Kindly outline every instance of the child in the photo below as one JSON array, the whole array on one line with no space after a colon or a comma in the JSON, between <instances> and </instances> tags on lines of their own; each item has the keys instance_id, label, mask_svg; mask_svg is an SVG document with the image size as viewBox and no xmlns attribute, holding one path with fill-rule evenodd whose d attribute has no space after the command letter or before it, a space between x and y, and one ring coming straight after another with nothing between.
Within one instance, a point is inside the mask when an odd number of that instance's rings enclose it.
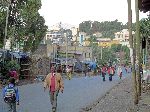
<instances>
[{"instance_id":1,"label":"child","mask_svg":"<svg viewBox=\"0 0 150 112\"><path fill-rule=\"evenodd\" d=\"M8 111L12 112L16 112L16 104L19 105L19 96L18 89L19 88L15 87L15 79L14 78L10 78L9 80L9 84L3 89L3 97L5 102L8 106Z\"/></svg>"}]
</instances>

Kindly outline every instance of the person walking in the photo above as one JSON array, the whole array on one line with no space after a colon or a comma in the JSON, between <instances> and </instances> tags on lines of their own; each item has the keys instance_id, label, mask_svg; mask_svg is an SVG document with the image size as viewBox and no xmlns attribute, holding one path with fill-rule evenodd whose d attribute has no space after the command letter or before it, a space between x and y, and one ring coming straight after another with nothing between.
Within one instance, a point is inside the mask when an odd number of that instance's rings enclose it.
<instances>
[{"instance_id":1,"label":"person walking","mask_svg":"<svg viewBox=\"0 0 150 112\"><path fill-rule=\"evenodd\" d=\"M9 73L11 75L9 76L15 79L15 84L18 84L19 80L18 76L17 71L14 67L13 69L11 69Z\"/></svg>"},{"instance_id":2,"label":"person walking","mask_svg":"<svg viewBox=\"0 0 150 112\"><path fill-rule=\"evenodd\" d=\"M103 65L101 72L102 73L103 81L105 81L106 72L107 70L106 66Z\"/></svg>"},{"instance_id":3,"label":"person walking","mask_svg":"<svg viewBox=\"0 0 150 112\"><path fill-rule=\"evenodd\" d=\"M50 100L52 107L52 111L55 112L56 112L57 106L57 97L60 90L63 94L64 86L63 79L62 78L60 74L61 73L56 73L56 71L54 67L52 68L51 69L51 73L48 74L45 79L44 84L44 92L48 87L49 90Z\"/></svg>"},{"instance_id":4,"label":"person walking","mask_svg":"<svg viewBox=\"0 0 150 112\"><path fill-rule=\"evenodd\" d=\"M19 94L18 89L15 85L15 80L12 76L10 79L9 77L9 84L3 88L2 92L3 94L4 101L7 105L7 112L17 112L16 109L16 105L19 105Z\"/></svg>"},{"instance_id":5,"label":"person walking","mask_svg":"<svg viewBox=\"0 0 150 112\"><path fill-rule=\"evenodd\" d=\"M119 66L117 72L118 75L121 80L122 77L122 70L121 66Z\"/></svg>"},{"instance_id":6,"label":"person walking","mask_svg":"<svg viewBox=\"0 0 150 112\"><path fill-rule=\"evenodd\" d=\"M113 76L115 72L113 67L111 65L108 69L109 79L109 81L112 81L112 76Z\"/></svg>"},{"instance_id":7,"label":"person walking","mask_svg":"<svg viewBox=\"0 0 150 112\"><path fill-rule=\"evenodd\" d=\"M72 70L71 67L68 65L66 69L67 77L70 81L72 77L72 72L71 74Z\"/></svg>"},{"instance_id":8,"label":"person walking","mask_svg":"<svg viewBox=\"0 0 150 112\"><path fill-rule=\"evenodd\" d=\"M84 70L85 78L87 76L88 70L88 65L86 63L84 66Z\"/></svg>"}]
</instances>

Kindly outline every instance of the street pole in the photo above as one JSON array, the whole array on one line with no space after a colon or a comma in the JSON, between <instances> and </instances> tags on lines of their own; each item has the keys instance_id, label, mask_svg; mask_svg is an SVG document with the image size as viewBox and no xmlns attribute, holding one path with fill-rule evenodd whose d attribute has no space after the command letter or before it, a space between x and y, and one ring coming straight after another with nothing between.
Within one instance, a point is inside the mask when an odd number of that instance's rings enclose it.
<instances>
[{"instance_id":1,"label":"street pole","mask_svg":"<svg viewBox=\"0 0 150 112\"><path fill-rule=\"evenodd\" d=\"M130 53L131 58L132 72L132 77L133 89L134 103L135 104L139 103L138 102L137 89L137 87L136 75L135 66L135 57L136 59L135 52L135 47L133 47L134 45L132 44L136 42L134 40L133 42L132 28L132 13L131 4L131 0L127 0L128 6L128 23L129 35L129 39L130 47L131 53L130 51L131 55Z\"/></svg>"},{"instance_id":2,"label":"street pole","mask_svg":"<svg viewBox=\"0 0 150 112\"><path fill-rule=\"evenodd\" d=\"M102 50L103 50L101 46L101 61L102 59Z\"/></svg>"},{"instance_id":3,"label":"street pole","mask_svg":"<svg viewBox=\"0 0 150 112\"><path fill-rule=\"evenodd\" d=\"M73 69L73 73L75 69L75 64L76 54L76 50L77 42L77 38L79 35L79 30L78 32L79 29L77 27L77 32L75 40L75 49L74 58Z\"/></svg>"},{"instance_id":4,"label":"street pole","mask_svg":"<svg viewBox=\"0 0 150 112\"><path fill-rule=\"evenodd\" d=\"M135 0L135 5L136 19L136 49L137 63L137 68L136 72L137 76L137 87L138 99L139 101L139 97L141 96L141 79L140 68L141 64L140 53L140 39L141 41L140 36L140 31L139 16L139 10L138 1L140 0Z\"/></svg>"},{"instance_id":5,"label":"street pole","mask_svg":"<svg viewBox=\"0 0 150 112\"><path fill-rule=\"evenodd\" d=\"M3 63L4 65L5 55L5 50L6 42L7 32L8 22L9 12L9 8L11 4L9 0L8 2L8 5L6 18L5 31L4 39L3 44L4 44L3 48L4 50Z\"/></svg>"},{"instance_id":6,"label":"street pole","mask_svg":"<svg viewBox=\"0 0 150 112\"><path fill-rule=\"evenodd\" d=\"M66 33L63 35L65 35L66 41L66 68L68 64L67 59L68 61L68 38Z\"/></svg>"},{"instance_id":7,"label":"street pole","mask_svg":"<svg viewBox=\"0 0 150 112\"><path fill-rule=\"evenodd\" d=\"M147 63L148 59L147 61L148 55L148 44L147 46L148 42L148 39L146 39L146 54L145 52L146 56L146 57L145 61L146 59L145 64L145 68L147 71Z\"/></svg>"}]
</instances>

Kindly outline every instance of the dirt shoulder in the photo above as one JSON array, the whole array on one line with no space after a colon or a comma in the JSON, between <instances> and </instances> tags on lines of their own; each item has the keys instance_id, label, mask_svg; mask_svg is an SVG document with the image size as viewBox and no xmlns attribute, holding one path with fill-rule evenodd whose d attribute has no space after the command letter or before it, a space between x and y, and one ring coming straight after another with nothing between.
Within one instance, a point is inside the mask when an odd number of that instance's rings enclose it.
<instances>
[{"instance_id":1,"label":"dirt shoulder","mask_svg":"<svg viewBox=\"0 0 150 112\"><path fill-rule=\"evenodd\" d=\"M133 103L133 96L132 85L131 78L129 77L122 81L113 88L108 92L101 98L96 101L91 105L87 106L88 107L83 108L81 112L150 112L150 91L145 93L142 93L141 99L138 105L136 107Z\"/></svg>"}]
</instances>

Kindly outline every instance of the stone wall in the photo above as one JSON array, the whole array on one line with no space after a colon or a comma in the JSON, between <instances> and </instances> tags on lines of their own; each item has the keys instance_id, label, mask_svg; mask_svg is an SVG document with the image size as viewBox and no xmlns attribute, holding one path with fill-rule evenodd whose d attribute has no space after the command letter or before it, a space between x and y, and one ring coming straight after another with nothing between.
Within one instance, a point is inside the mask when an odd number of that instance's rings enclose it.
<instances>
[{"instance_id":1,"label":"stone wall","mask_svg":"<svg viewBox=\"0 0 150 112\"><path fill-rule=\"evenodd\" d=\"M30 71L34 78L35 77L38 75L39 76L47 75L50 69L50 60L52 60L48 57L47 52L47 45L41 44L43 45L40 45L36 51L32 54L31 59L32 60L31 65Z\"/></svg>"}]
</instances>

